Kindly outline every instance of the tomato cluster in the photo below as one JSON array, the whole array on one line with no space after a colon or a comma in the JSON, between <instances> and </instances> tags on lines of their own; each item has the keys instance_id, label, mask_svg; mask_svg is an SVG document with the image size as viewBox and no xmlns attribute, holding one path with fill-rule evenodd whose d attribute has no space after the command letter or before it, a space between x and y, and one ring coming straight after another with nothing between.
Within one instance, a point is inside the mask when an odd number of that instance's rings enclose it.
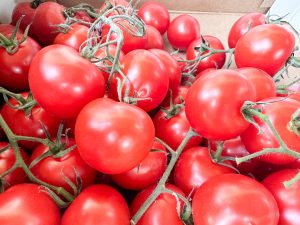
<instances>
[{"instance_id":1,"label":"tomato cluster","mask_svg":"<svg viewBox=\"0 0 300 225\"><path fill-rule=\"evenodd\" d=\"M300 205L300 184L298 171L300 167L300 81L296 80L283 85L276 82L284 75L286 65L300 67L299 59L294 56L295 35L281 23L274 24L262 13L250 13L241 17L233 24L228 36L228 43L223 43L216 37L202 33L199 21L191 15L181 14L171 20L169 11L160 2L146 2L137 9L125 0L109 0L96 7L84 4L68 8L54 1L36 1L17 4L12 14L12 24L0 24L0 91L2 95L0 118L0 224L11 225L23 224L40 225L170 225L241 225L245 224L268 225L299 225ZM168 46L176 50L172 54L166 50ZM236 64L230 64L229 56L233 56Z\"/></svg>"}]
</instances>

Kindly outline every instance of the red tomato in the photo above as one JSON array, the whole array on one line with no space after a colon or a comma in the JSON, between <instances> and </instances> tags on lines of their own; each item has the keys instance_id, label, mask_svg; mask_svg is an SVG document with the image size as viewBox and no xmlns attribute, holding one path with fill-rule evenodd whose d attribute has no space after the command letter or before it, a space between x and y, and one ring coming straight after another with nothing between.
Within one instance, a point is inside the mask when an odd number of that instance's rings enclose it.
<instances>
[{"instance_id":1,"label":"red tomato","mask_svg":"<svg viewBox=\"0 0 300 225\"><path fill-rule=\"evenodd\" d=\"M266 23L266 15L261 13L255 13L249 13L240 17L233 25L230 30L228 38L228 46L231 48L235 48L236 44L240 38L242 36L246 33L252 28Z\"/></svg>"},{"instance_id":2,"label":"red tomato","mask_svg":"<svg viewBox=\"0 0 300 225\"><path fill-rule=\"evenodd\" d=\"M68 184L65 179L65 177L69 178L76 186L76 171L80 177L82 181L82 187L84 188L94 183L96 179L96 171L87 165L82 159L78 152L77 147L70 152L63 156L58 158L51 156L45 158L37 163L36 165L31 168L31 172L38 178L43 181L55 186L62 187L71 193L74 191ZM30 163L39 157L46 152L49 151L49 147L44 145L39 145L33 152L30 158ZM63 150L67 148L75 145L75 140L71 138L68 138L68 142Z\"/></svg>"},{"instance_id":3,"label":"red tomato","mask_svg":"<svg viewBox=\"0 0 300 225\"><path fill-rule=\"evenodd\" d=\"M183 190L186 195L190 194L196 190L206 181L212 177L220 174L229 173L234 173L233 170L225 166L220 165L212 161L208 148L204 147L193 147L183 152L180 156L175 166L174 173L174 181L177 186L182 190Z\"/></svg>"},{"instance_id":4,"label":"red tomato","mask_svg":"<svg viewBox=\"0 0 300 225\"><path fill-rule=\"evenodd\" d=\"M257 107L263 114L267 115L272 124L275 128L287 146L293 151L300 152L300 137L289 128L289 123L291 119L292 114L296 112L296 110L300 108L300 102L292 99L286 99L279 97L272 98L261 100L267 104L262 104ZM279 144L270 130L268 125L261 120L255 117L255 121L263 132L259 132L255 126L251 124L245 132L241 136L242 141L247 149L250 153L258 152L266 148L275 148L279 147ZM266 155L260 156L260 159L266 162L277 164L287 164L292 162L297 159L287 155L279 152L275 153L269 153Z\"/></svg>"},{"instance_id":5,"label":"red tomato","mask_svg":"<svg viewBox=\"0 0 300 225\"><path fill-rule=\"evenodd\" d=\"M92 167L103 173L112 174L122 173L131 169L138 165L148 154L152 146L154 139L154 126L151 119L146 112L135 106L124 103L116 102L110 99L103 98L101 99L96 99L85 106L80 113L77 118L75 126L75 137L79 152L84 160Z\"/></svg>"},{"instance_id":6,"label":"red tomato","mask_svg":"<svg viewBox=\"0 0 300 225\"><path fill-rule=\"evenodd\" d=\"M199 54L199 50L195 50L195 47L200 47L203 42L202 38L204 39L208 46L213 49L220 50L224 50L224 47L221 41L217 38L213 36L208 35L204 35L200 38L195 40L189 45L187 49L186 56L187 60L194 60ZM219 69L222 68L226 60L226 52L222 53L213 54L209 56L202 59L198 65L197 68L196 72L199 72L209 68L215 68ZM201 54L202 56L208 54L209 50Z\"/></svg>"},{"instance_id":7,"label":"red tomato","mask_svg":"<svg viewBox=\"0 0 300 225\"><path fill-rule=\"evenodd\" d=\"M129 210L127 204L125 200L119 192L110 186L98 184L89 187L82 191L75 199L67 209L63 215L61 225L93 225L97 224L122 225L130 225L130 215Z\"/></svg>"},{"instance_id":8,"label":"red tomato","mask_svg":"<svg viewBox=\"0 0 300 225\"><path fill-rule=\"evenodd\" d=\"M79 112L86 104L92 100L103 96L105 91L104 79L102 74L95 65L86 59L81 57L79 53L74 49L68 46L60 45L52 45L44 48L37 53L31 64L29 72L29 83L32 94L39 104L47 111L60 118L75 118Z\"/></svg>"},{"instance_id":9,"label":"red tomato","mask_svg":"<svg viewBox=\"0 0 300 225\"><path fill-rule=\"evenodd\" d=\"M138 11L138 16L146 23L144 24L150 25L154 27L163 35L166 31L169 25L170 21L170 15L168 11L165 6L158 2L147 2L142 5Z\"/></svg>"},{"instance_id":10,"label":"red tomato","mask_svg":"<svg viewBox=\"0 0 300 225\"><path fill-rule=\"evenodd\" d=\"M200 78L195 81L190 88L186 98L186 115L192 127L203 137L213 140L227 140L239 136L250 125L244 118L240 110L245 101L254 101L256 97L255 94L255 90L252 84L247 80L241 76L235 71L227 69L218 69L220 70L211 71L209 75Z\"/></svg>"},{"instance_id":11,"label":"red tomato","mask_svg":"<svg viewBox=\"0 0 300 225\"><path fill-rule=\"evenodd\" d=\"M39 44L33 39L29 37L27 37L26 41L19 45L18 51L13 54L8 53L5 48L0 48L0 62L1 60L0 69L0 86L12 91L16 92L27 91L29 90L28 78L28 74L29 68L33 58L41 48Z\"/></svg>"},{"instance_id":12,"label":"red tomato","mask_svg":"<svg viewBox=\"0 0 300 225\"><path fill-rule=\"evenodd\" d=\"M65 18L63 14L64 6L61 5L56 2L44 2L37 7L32 23L31 27L33 35L33 36L40 44L44 46L52 44L57 34L58 34L57 29L57 25L66 23L65 22Z\"/></svg>"},{"instance_id":13,"label":"red tomato","mask_svg":"<svg viewBox=\"0 0 300 225\"><path fill-rule=\"evenodd\" d=\"M60 225L60 216L59 209L55 203L51 198L46 192L44 188L35 184L19 184L10 188L3 193L0 194L0 224L11 225L23 224L38 225Z\"/></svg>"},{"instance_id":14,"label":"red tomato","mask_svg":"<svg viewBox=\"0 0 300 225\"><path fill-rule=\"evenodd\" d=\"M294 49L295 45L295 38L292 33L282 26L273 24L265 24L253 28L240 38L236 45L235 52L235 61L238 68L245 67L253 67L258 68L263 70L272 76L282 68L285 64L288 59L291 55Z\"/></svg>"},{"instance_id":15,"label":"red tomato","mask_svg":"<svg viewBox=\"0 0 300 225\"><path fill-rule=\"evenodd\" d=\"M196 75L195 80L196 80L201 77L204 76L206 76L210 74L211 72L216 70L216 68L209 68L207 69L206 69L202 71Z\"/></svg>"},{"instance_id":16,"label":"red tomato","mask_svg":"<svg viewBox=\"0 0 300 225\"><path fill-rule=\"evenodd\" d=\"M284 170L276 172L270 175L262 181L262 184L272 193L276 200L278 205L279 211L279 221L278 225L297 225L299 221L300 217L300 182L299 180L288 188L285 187L283 183L292 179L300 172L296 169L291 169L289 170Z\"/></svg>"},{"instance_id":17,"label":"red tomato","mask_svg":"<svg viewBox=\"0 0 300 225\"><path fill-rule=\"evenodd\" d=\"M175 196L171 194L167 193L161 193L152 205L148 209L138 222L137 225L171 225L169 224L176 225L184 225L183 221L179 217L177 211L178 203L179 204L181 211L183 207L183 203L180 199L178 202ZM134 199L130 207L131 215L132 216L134 215L146 200L153 191L156 186L151 186L139 193ZM175 186L170 184L166 184L166 187L174 192L185 196L185 195L179 188Z\"/></svg>"},{"instance_id":18,"label":"red tomato","mask_svg":"<svg viewBox=\"0 0 300 225\"><path fill-rule=\"evenodd\" d=\"M4 188L8 188L9 187L20 183L24 183L28 181L27 175L25 173L22 168L18 168L1 179L4 184ZM6 171L13 166L16 160L14 152L12 147L9 147L8 149L3 152L0 153L0 174L2 174ZM28 157L26 153L21 148L21 153L22 157L26 164L27 162L28 164ZM0 150L9 145L9 143L5 142L0 142Z\"/></svg>"},{"instance_id":19,"label":"red tomato","mask_svg":"<svg viewBox=\"0 0 300 225\"><path fill-rule=\"evenodd\" d=\"M163 174L167 166L167 153L165 147L156 140L153 144L152 149L139 165L132 169L123 173L114 175L111 176L112 180L116 183L123 188L133 190L141 190L146 188L151 185L156 184Z\"/></svg>"},{"instance_id":20,"label":"red tomato","mask_svg":"<svg viewBox=\"0 0 300 225\"><path fill-rule=\"evenodd\" d=\"M241 68L237 69L237 70L241 75L247 79L254 85L256 92L256 101L260 101L260 100L276 96L276 88L275 83L269 74L268 74L264 71L263 70L251 67L243 67L245 68Z\"/></svg>"},{"instance_id":21,"label":"red tomato","mask_svg":"<svg viewBox=\"0 0 300 225\"><path fill-rule=\"evenodd\" d=\"M32 137L45 138L46 136L44 132L43 125L52 137L56 136L60 120L56 118L51 114L44 110L44 109L37 105L32 109L30 114L31 115L27 116L24 110L20 110L11 108L8 104L5 104L1 110L1 114L3 118L14 134L19 135ZM19 145L24 148L29 150L33 150L39 143L35 142L25 141L18 141ZM16 106L20 105L16 100L10 99L9 101L11 105ZM27 92L21 95L25 98L27 97Z\"/></svg>"},{"instance_id":22,"label":"red tomato","mask_svg":"<svg viewBox=\"0 0 300 225\"><path fill-rule=\"evenodd\" d=\"M239 174L221 174L210 179L197 189L192 201L192 206L194 222L195 225L246 225L250 224L261 225L278 225L278 220L279 216L278 207L274 198L272 195L264 186L253 179Z\"/></svg>"},{"instance_id":23,"label":"red tomato","mask_svg":"<svg viewBox=\"0 0 300 225\"><path fill-rule=\"evenodd\" d=\"M156 28L152 26L148 25L146 25L147 35L147 42L145 48L146 49L164 49L164 41L162 36Z\"/></svg>"},{"instance_id":24,"label":"red tomato","mask_svg":"<svg viewBox=\"0 0 300 225\"><path fill-rule=\"evenodd\" d=\"M167 37L172 47L176 49L182 50L186 50L190 44L192 42L200 37L200 27L199 23L195 18L191 16L186 14L182 14L173 19L170 24L167 31Z\"/></svg>"},{"instance_id":25,"label":"red tomato","mask_svg":"<svg viewBox=\"0 0 300 225\"><path fill-rule=\"evenodd\" d=\"M130 83L130 92L129 96L136 98L149 98L142 100L138 100L136 105L146 111L150 111L160 105L167 93L169 86L169 78L164 65L158 57L154 54L149 51L145 50L135 50L126 55L121 63L122 71ZM109 96L115 99L118 99L117 89L118 85L117 77L123 80L123 78L119 75L112 78L111 85L109 92ZM123 99L126 85L122 90L122 97Z\"/></svg>"},{"instance_id":26,"label":"red tomato","mask_svg":"<svg viewBox=\"0 0 300 225\"><path fill-rule=\"evenodd\" d=\"M59 33L55 38L53 42L53 44L61 44L69 46L77 50L78 51L80 50L80 46L87 40L88 31L89 29L87 26L77 23L73 24L72 24L69 29L66 33Z\"/></svg>"}]
</instances>

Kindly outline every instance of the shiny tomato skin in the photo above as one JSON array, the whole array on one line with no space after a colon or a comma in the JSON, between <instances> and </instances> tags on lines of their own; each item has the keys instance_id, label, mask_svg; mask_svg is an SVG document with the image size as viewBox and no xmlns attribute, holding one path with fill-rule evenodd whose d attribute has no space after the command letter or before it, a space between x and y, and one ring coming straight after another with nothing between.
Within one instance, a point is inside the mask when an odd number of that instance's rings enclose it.
<instances>
[{"instance_id":1,"label":"shiny tomato skin","mask_svg":"<svg viewBox=\"0 0 300 225\"><path fill-rule=\"evenodd\" d=\"M11 24L14 25L16 25L21 16L24 15L24 16L20 24L20 29L23 31L25 31L26 27L32 23L35 12L35 8L33 8L30 2L18 2L15 6L12 12ZM31 33L31 29L29 29L29 36Z\"/></svg>"},{"instance_id":2,"label":"shiny tomato skin","mask_svg":"<svg viewBox=\"0 0 300 225\"><path fill-rule=\"evenodd\" d=\"M152 149L139 165L132 169L123 173L114 175L111 176L112 180L117 184L123 188L131 190L141 190L146 188L151 185L156 184L163 174L167 166L167 153L165 147L156 140L153 144Z\"/></svg>"},{"instance_id":3,"label":"shiny tomato skin","mask_svg":"<svg viewBox=\"0 0 300 225\"><path fill-rule=\"evenodd\" d=\"M224 50L224 47L221 41L216 37L209 35L204 35L200 38L195 40L189 45L187 49L186 56L187 60L193 60L198 56L199 52L199 50L195 50L195 47L200 47L202 43L202 37L203 38L209 47L213 49L220 50ZM196 72L200 72L206 69L210 68L214 68L218 69L222 68L225 63L226 59L226 54L224 53L226 52L222 53L213 54L207 57L203 58L197 67L197 68ZM208 54L209 50L201 54L202 56Z\"/></svg>"},{"instance_id":4,"label":"shiny tomato skin","mask_svg":"<svg viewBox=\"0 0 300 225\"><path fill-rule=\"evenodd\" d=\"M162 36L156 28L152 26L148 25L146 25L147 33L147 42L145 48L146 49L164 49L165 46L164 41Z\"/></svg>"},{"instance_id":5,"label":"shiny tomato skin","mask_svg":"<svg viewBox=\"0 0 300 225\"><path fill-rule=\"evenodd\" d=\"M220 174L229 173L234 173L234 171L228 167L222 165L218 165L218 164L212 161L209 151L207 147L193 147L188 149L181 154L175 166L174 171L174 181L176 185L182 190L183 190L186 195L190 195L190 194L195 192L203 183L212 177Z\"/></svg>"},{"instance_id":6,"label":"shiny tomato skin","mask_svg":"<svg viewBox=\"0 0 300 225\"><path fill-rule=\"evenodd\" d=\"M145 111L135 106L124 103L116 102L107 98L103 98L101 99L96 99L85 106L80 113L77 118L75 126L75 138L79 152L83 159L92 167L103 173L112 174L116 174L125 172L135 167L144 159L151 149L154 139L154 126L150 117Z\"/></svg>"},{"instance_id":7,"label":"shiny tomato skin","mask_svg":"<svg viewBox=\"0 0 300 225\"><path fill-rule=\"evenodd\" d=\"M272 194L261 184L253 179L243 175L237 174L221 174L210 179L197 189L192 201L192 210L194 222L195 225L246 225L250 224L261 225L277 225L278 223L279 213L277 204Z\"/></svg>"},{"instance_id":8,"label":"shiny tomato skin","mask_svg":"<svg viewBox=\"0 0 300 225\"><path fill-rule=\"evenodd\" d=\"M29 89L28 78L28 74L31 63L35 55L40 51L41 47L33 38L27 37L26 41L22 43L16 53L12 54L7 53L6 49L0 47L0 62L1 60L0 69L0 86L5 88L11 91L16 92L28 91Z\"/></svg>"},{"instance_id":9,"label":"shiny tomato skin","mask_svg":"<svg viewBox=\"0 0 300 225\"><path fill-rule=\"evenodd\" d=\"M68 46L62 45L52 45L44 48L36 54L36 56L33 60L29 72L29 83L32 94L37 101L45 110L59 118L66 119L75 118L83 107L92 100L103 96L105 91L104 79L100 70L88 60L81 57L79 53L74 49Z\"/></svg>"},{"instance_id":10,"label":"shiny tomato skin","mask_svg":"<svg viewBox=\"0 0 300 225\"><path fill-rule=\"evenodd\" d=\"M193 17L187 14L182 14L173 19L170 24L167 31L167 37L172 47L176 49L182 50L182 51L187 49L190 43L199 38L200 36L200 26L198 21Z\"/></svg>"},{"instance_id":11,"label":"shiny tomato skin","mask_svg":"<svg viewBox=\"0 0 300 225\"><path fill-rule=\"evenodd\" d=\"M186 115L191 125L199 135L212 140L227 140L239 136L250 125L244 118L240 110L245 101L254 101L256 97L253 85L247 80L239 75L239 73L235 71L227 69L220 69L218 70L212 71L206 76L201 77L194 82L190 88L186 98Z\"/></svg>"},{"instance_id":12,"label":"shiny tomato skin","mask_svg":"<svg viewBox=\"0 0 300 225\"><path fill-rule=\"evenodd\" d=\"M168 193L161 193L157 198L154 203L150 206L146 212L138 222L137 225L168 225L170 224L175 225L184 225L183 221L178 217L177 209L177 202L176 197ZM133 216L153 191L156 185L148 187L139 193L137 195L134 199L130 207L131 216ZM174 185L170 184L166 184L166 188L174 192L185 196L185 195L179 188ZM179 200L179 206L182 211L183 204L182 200Z\"/></svg>"},{"instance_id":13,"label":"shiny tomato skin","mask_svg":"<svg viewBox=\"0 0 300 225\"><path fill-rule=\"evenodd\" d=\"M55 186L62 187L71 193L73 192L73 189L69 186L65 180L65 177L69 178L76 186L76 175L75 170L80 177L82 181L82 189L94 183L96 179L96 170L93 169L86 164L81 157L76 147L70 152L60 158L56 158L51 156L47 157L39 162L31 168L31 172L38 178L43 181ZM41 144L32 152L30 159L30 163L39 157L46 152L49 151L49 147ZM73 146L76 144L74 138L68 138L68 142L65 148Z\"/></svg>"},{"instance_id":14,"label":"shiny tomato skin","mask_svg":"<svg viewBox=\"0 0 300 225\"><path fill-rule=\"evenodd\" d=\"M170 15L166 7L160 3L158 2L147 2L142 5L138 11L138 16L146 23L144 24L150 25L156 28L160 33L162 35L165 33L169 25L170 21Z\"/></svg>"},{"instance_id":15,"label":"shiny tomato skin","mask_svg":"<svg viewBox=\"0 0 300 225\"><path fill-rule=\"evenodd\" d=\"M242 36L251 29L256 26L258 26L266 23L266 16L265 14L254 12L256 13L249 13L240 17L233 25L230 30L228 38L228 45L230 48L234 48L236 45L236 44L240 38Z\"/></svg>"},{"instance_id":16,"label":"shiny tomato skin","mask_svg":"<svg viewBox=\"0 0 300 225\"><path fill-rule=\"evenodd\" d=\"M98 224L121 225L130 225L130 215L127 203L123 197L118 191L111 187L106 185L98 184L90 186L81 192L75 199L63 214L62 219L61 225L93 225Z\"/></svg>"},{"instance_id":17,"label":"shiny tomato skin","mask_svg":"<svg viewBox=\"0 0 300 225\"><path fill-rule=\"evenodd\" d=\"M35 184L24 183L16 185L10 188L3 193L0 194L0 224L11 225L18 225L22 224L31 225L60 225L60 217L59 208L51 198L46 192L44 188Z\"/></svg>"},{"instance_id":18,"label":"shiny tomato skin","mask_svg":"<svg viewBox=\"0 0 300 225\"><path fill-rule=\"evenodd\" d=\"M300 139L289 127L289 123L291 119L292 114L296 112L296 110L300 108L300 102L292 99L285 99L281 97L272 97L274 98L263 99L262 102L266 102L266 104L260 104L259 109L263 114L267 115L272 124L275 128L280 136L287 146L289 148L293 151L300 152ZM241 134L241 138L247 150L251 153L258 152L265 148L278 148L279 144L272 133L267 124L254 116L255 121L262 131L263 132L259 133L256 127L252 124ZM275 153L271 153L259 157L262 161L274 164L287 164L292 162L297 159L289 155L278 152Z\"/></svg>"},{"instance_id":19,"label":"shiny tomato skin","mask_svg":"<svg viewBox=\"0 0 300 225\"><path fill-rule=\"evenodd\" d=\"M273 24L265 24L253 28L240 38L236 45L235 51L234 55L236 64L238 68L245 67L253 67L258 68L263 70L272 76L282 68L285 64L288 59L291 55L294 49L295 45L295 38L292 33L282 26Z\"/></svg>"}]
</instances>

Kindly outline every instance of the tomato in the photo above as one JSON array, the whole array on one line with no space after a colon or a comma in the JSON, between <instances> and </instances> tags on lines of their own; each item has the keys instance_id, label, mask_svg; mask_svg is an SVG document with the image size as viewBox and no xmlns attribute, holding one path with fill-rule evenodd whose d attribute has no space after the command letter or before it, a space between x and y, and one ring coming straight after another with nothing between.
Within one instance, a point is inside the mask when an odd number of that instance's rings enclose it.
<instances>
[{"instance_id":1,"label":"tomato","mask_svg":"<svg viewBox=\"0 0 300 225\"><path fill-rule=\"evenodd\" d=\"M0 153L0 174L2 174L6 171L13 166L16 160L14 153L13 148L8 145L10 144L6 142L0 142L0 150L8 146L10 147L9 148L3 152ZM28 181L28 179L25 173L22 168L17 168L12 172L5 176L2 181L4 184L4 188L8 188L9 187L20 183L24 183ZM25 163L28 163L28 157L25 151L21 149L21 154L23 159Z\"/></svg>"},{"instance_id":2,"label":"tomato","mask_svg":"<svg viewBox=\"0 0 300 225\"><path fill-rule=\"evenodd\" d=\"M203 137L213 140L227 140L239 136L250 125L244 118L240 110L245 101L254 101L256 97L255 94L255 90L252 84L247 80L241 76L235 71L227 69L218 69L220 70L211 71L209 75L201 77L194 82L190 88L186 98L186 116L192 127Z\"/></svg>"},{"instance_id":3,"label":"tomato","mask_svg":"<svg viewBox=\"0 0 300 225\"><path fill-rule=\"evenodd\" d=\"M285 187L283 183L292 179L300 172L296 169L291 169L289 170L284 170L276 172L270 175L262 181L262 184L272 193L276 200L278 205L279 211L279 221L278 225L295 225L299 222L300 208L300 184L299 180L293 184L288 188Z\"/></svg>"},{"instance_id":4,"label":"tomato","mask_svg":"<svg viewBox=\"0 0 300 225\"><path fill-rule=\"evenodd\" d=\"M125 200L119 192L110 186L98 184L90 186L81 192L75 199L63 214L61 225L93 225L98 224L121 225L130 225L130 215L129 210L127 204Z\"/></svg>"},{"instance_id":5,"label":"tomato","mask_svg":"<svg viewBox=\"0 0 300 225\"><path fill-rule=\"evenodd\" d=\"M186 50L190 44L192 42L200 37L200 26L198 21L193 17L187 14L182 14L173 19L170 24L167 31L167 37L172 47L176 49L182 50Z\"/></svg>"},{"instance_id":6,"label":"tomato","mask_svg":"<svg viewBox=\"0 0 300 225\"><path fill-rule=\"evenodd\" d=\"M175 196L171 194L167 193L161 193L154 202L148 209L138 222L137 225L157 225L155 224L164 225L170 225L168 224L177 225L184 225L183 221L179 217L177 211L178 205L182 211L183 205L182 199L177 201ZM151 186L139 193L134 199L130 207L131 215L132 216L134 215L146 200L153 191L156 186ZM184 196L186 195L177 187L171 184L166 184L166 188Z\"/></svg>"},{"instance_id":7,"label":"tomato","mask_svg":"<svg viewBox=\"0 0 300 225\"><path fill-rule=\"evenodd\" d=\"M63 156L58 158L54 156L49 156L40 161L34 166L31 168L31 172L38 178L43 181L55 186L62 187L71 193L74 191L68 184L65 179L65 176L76 185L76 172L80 177L82 181L82 187L84 188L94 183L96 179L96 171L87 165L82 159L78 152L77 147L70 152ZM49 147L41 144L32 152L30 159L30 164L36 159L46 152L49 151ZM75 145L75 140L71 138L68 138L68 142L63 150Z\"/></svg>"},{"instance_id":8,"label":"tomato","mask_svg":"<svg viewBox=\"0 0 300 225\"><path fill-rule=\"evenodd\" d=\"M10 188L3 193L0 194L0 224L11 225L27 224L34 225L60 225L60 216L59 209L55 203L51 198L46 192L44 188L35 184L29 184L25 183L16 185Z\"/></svg>"},{"instance_id":9,"label":"tomato","mask_svg":"<svg viewBox=\"0 0 300 225\"><path fill-rule=\"evenodd\" d=\"M251 178L238 174L222 174L211 178L198 188L196 191L192 201L192 207L194 223L196 225L246 225L250 224L261 225L277 225L278 223L279 213L277 203L272 195L263 185Z\"/></svg>"},{"instance_id":10,"label":"tomato","mask_svg":"<svg viewBox=\"0 0 300 225\"><path fill-rule=\"evenodd\" d=\"M170 15L168 11L165 6L158 2L147 2L142 5L138 11L138 16L146 23L144 24L150 25L154 27L163 35L166 31L169 25L170 21Z\"/></svg>"},{"instance_id":11,"label":"tomato","mask_svg":"<svg viewBox=\"0 0 300 225\"><path fill-rule=\"evenodd\" d=\"M31 27L33 35L33 36L41 45L46 46L52 44L57 34L58 34L57 29L57 25L66 23L65 22L65 18L63 14L64 6L61 5L56 2L45 2L41 4L40 4L35 11L35 12Z\"/></svg>"},{"instance_id":12,"label":"tomato","mask_svg":"<svg viewBox=\"0 0 300 225\"><path fill-rule=\"evenodd\" d=\"M97 99L86 105L78 115L75 126L75 138L79 152L83 159L92 167L103 173L112 174L122 173L131 169L138 165L148 154L152 146L154 139L154 126L151 119L146 112L135 106L124 103L116 102L110 99L103 98L101 99Z\"/></svg>"},{"instance_id":13,"label":"tomato","mask_svg":"<svg viewBox=\"0 0 300 225\"><path fill-rule=\"evenodd\" d=\"M56 118L51 114L44 110L44 109L37 105L32 109L30 114L31 115L27 116L24 110L13 109L6 103L1 110L1 114L3 118L7 124L14 134L19 135L32 137L45 138L46 136L44 132L43 125L52 137L56 136L60 120ZM19 141L18 144L22 147L29 150L33 150L39 143L35 142L25 141ZM9 99L10 104L14 106L18 106L20 105L17 101L13 99ZM27 97L27 92L21 95L25 98Z\"/></svg>"},{"instance_id":14,"label":"tomato","mask_svg":"<svg viewBox=\"0 0 300 225\"><path fill-rule=\"evenodd\" d=\"M292 99L286 99L279 97L275 97L262 100L265 104L258 105L258 108L261 112L266 115L273 125L282 139L286 143L287 147L296 152L300 152L300 137L290 129L289 121L291 121L291 117L300 107L300 102ZM278 148L279 144L266 123L259 119L255 117L254 119L262 131L260 133L254 125L250 125L247 130L245 130L241 136L242 141L247 149L250 153L258 152L266 148ZM291 156L281 153L279 151L275 153L269 153L266 155L260 156L260 159L266 162L276 164L287 164L297 160Z\"/></svg>"},{"instance_id":15,"label":"tomato","mask_svg":"<svg viewBox=\"0 0 300 225\"><path fill-rule=\"evenodd\" d=\"M33 39L28 37L21 45L20 43L18 50L13 54L9 54L5 48L0 48L0 62L1 60L0 69L0 86L14 92L29 91L28 77L28 73L30 65L34 57L41 48L39 44ZM7 29L7 33L10 33ZM6 35L9 36L11 35Z\"/></svg>"},{"instance_id":16,"label":"tomato","mask_svg":"<svg viewBox=\"0 0 300 225\"><path fill-rule=\"evenodd\" d=\"M261 25L266 23L266 16L265 14L254 12L256 13L249 13L240 17L233 25L230 30L228 38L228 46L231 48L235 48L236 44L240 38L242 36L254 27Z\"/></svg>"},{"instance_id":17,"label":"tomato","mask_svg":"<svg viewBox=\"0 0 300 225\"><path fill-rule=\"evenodd\" d=\"M178 114L174 115L173 114L171 118L168 118L168 114L161 110L154 116L153 121L155 128L155 135L162 140L167 144L174 150L178 150L177 149L185 137L189 130L191 126L189 122L186 117L185 111L185 107L181 108ZM189 140L184 149L187 149L200 144L202 139L200 136L194 136ZM165 109L169 111L169 108Z\"/></svg>"},{"instance_id":18,"label":"tomato","mask_svg":"<svg viewBox=\"0 0 300 225\"><path fill-rule=\"evenodd\" d=\"M264 71L263 70L251 67L245 67L243 68L236 69L241 75L247 79L254 85L256 92L256 101L258 101L271 97L275 97L276 95L276 88L275 83L269 74L268 74Z\"/></svg>"},{"instance_id":19,"label":"tomato","mask_svg":"<svg viewBox=\"0 0 300 225\"><path fill-rule=\"evenodd\" d=\"M203 76L207 76L208 75L213 71L217 70L217 68L209 68L207 69L206 69L200 72L196 75L195 80L196 80L201 77Z\"/></svg>"},{"instance_id":20,"label":"tomato","mask_svg":"<svg viewBox=\"0 0 300 225\"><path fill-rule=\"evenodd\" d=\"M294 49L295 45L295 38L292 33L282 26L273 24L265 24L253 28L240 38L236 45L234 57L235 57L235 61L238 68L245 67L255 67L263 70L272 76L282 68L285 64L288 59L291 55Z\"/></svg>"},{"instance_id":21,"label":"tomato","mask_svg":"<svg viewBox=\"0 0 300 225\"><path fill-rule=\"evenodd\" d=\"M70 25L70 27L68 31L65 32L67 33L59 33L55 38L53 42L53 44L61 44L69 46L77 50L78 51L80 50L80 46L87 40L88 31L89 29L87 26L77 23Z\"/></svg>"},{"instance_id":22,"label":"tomato","mask_svg":"<svg viewBox=\"0 0 300 225\"><path fill-rule=\"evenodd\" d=\"M224 50L224 47L221 41L216 37L208 35L204 35L200 38L195 40L189 45L187 49L186 56L187 60L194 60L199 54L199 50L195 50L195 47L200 47L203 42L202 37L203 38L205 42L210 48L218 50ZM223 53L216 53L202 59L198 65L197 68L196 72L199 72L209 68L215 68L219 69L222 68L226 60L226 54L225 52ZM203 56L209 53L209 50L208 50L200 54Z\"/></svg>"},{"instance_id":23,"label":"tomato","mask_svg":"<svg viewBox=\"0 0 300 225\"><path fill-rule=\"evenodd\" d=\"M92 100L103 96L105 91L104 79L100 70L88 60L81 57L79 53L74 49L68 46L60 45L52 45L44 48L37 53L31 64L29 72L29 83L32 94L39 104L47 111L60 118L75 118L79 112L86 104Z\"/></svg>"},{"instance_id":24,"label":"tomato","mask_svg":"<svg viewBox=\"0 0 300 225\"><path fill-rule=\"evenodd\" d=\"M133 190L141 190L146 188L151 185L156 184L163 174L167 166L167 153L165 147L156 140L153 144L152 149L139 165L132 169L123 173L114 175L111 176L112 180L116 183L123 188Z\"/></svg>"},{"instance_id":25,"label":"tomato","mask_svg":"<svg viewBox=\"0 0 300 225\"><path fill-rule=\"evenodd\" d=\"M121 63L122 71L126 77L129 81L130 85L130 90L129 97L138 98L147 98L145 99L141 99L137 101L136 105L146 111L150 111L160 105L167 93L169 86L169 78L164 65L158 57L154 54L147 50L135 50L126 55ZM117 92L118 84L117 78L119 78L122 82L123 78L119 74L118 76L114 76L111 82L111 86L109 92L110 97L117 100L118 96ZM122 98L124 98L125 88L126 90L126 84L122 90Z\"/></svg>"},{"instance_id":26,"label":"tomato","mask_svg":"<svg viewBox=\"0 0 300 225\"><path fill-rule=\"evenodd\" d=\"M174 170L174 181L177 186L182 190L183 190L186 195L190 195L190 194L195 192L203 183L212 177L220 174L229 173L234 173L234 171L228 167L218 164L212 161L209 151L207 147L194 147L185 151L180 155L179 159L176 164Z\"/></svg>"},{"instance_id":27,"label":"tomato","mask_svg":"<svg viewBox=\"0 0 300 225\"><path fill-rule=\"evenodd\" d=\"M145 48L146 49L164 49L164 41L162 36L156 28L152 26L148 25L146 25L147 35L147 42Z\"/></svg>"}]
</instances>

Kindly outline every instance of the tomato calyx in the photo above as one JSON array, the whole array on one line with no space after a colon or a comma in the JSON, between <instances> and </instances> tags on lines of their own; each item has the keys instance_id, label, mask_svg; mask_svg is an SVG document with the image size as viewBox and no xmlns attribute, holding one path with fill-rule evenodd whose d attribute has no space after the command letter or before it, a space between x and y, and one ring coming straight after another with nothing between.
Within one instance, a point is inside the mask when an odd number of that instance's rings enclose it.
<instances>
[{"instance_id":1,"label":"tomato calyx","mask_svg":"<svg viewBox=\"0 0 300 225\"><path fill-rule=\"evenodd\" d=\"M171 89L170 92L170 104L168 108L164 108L164 107L160 109L166 114L165 117L167 119L169 119L179 114L182 108L185 106L183 97L181 95L180 98L181 103L175 104L173 102L173 97Z\"/></svg>"},{"instance_id":2,"label":"tomato calyx","mask_svg":"<svg viewBox=\"0 0 300 225\"><path fill-rule=\"evenodd\" d=\"M39 5L45 2L45 0L33 0L30 4L30 5L32 9L36 9Z\"/></svg>"},{"instance_id":3,"label":"tomato calyx","mask_svg":"<svg viewBox=\"0 0 300 225\"><path fill-rule=\"evenodd\" d=\"M300 109L298 109L292 116L290 122L288 124L288 129L292 131L298 136L300 137Z\"/></svg>"}]
</instances>

